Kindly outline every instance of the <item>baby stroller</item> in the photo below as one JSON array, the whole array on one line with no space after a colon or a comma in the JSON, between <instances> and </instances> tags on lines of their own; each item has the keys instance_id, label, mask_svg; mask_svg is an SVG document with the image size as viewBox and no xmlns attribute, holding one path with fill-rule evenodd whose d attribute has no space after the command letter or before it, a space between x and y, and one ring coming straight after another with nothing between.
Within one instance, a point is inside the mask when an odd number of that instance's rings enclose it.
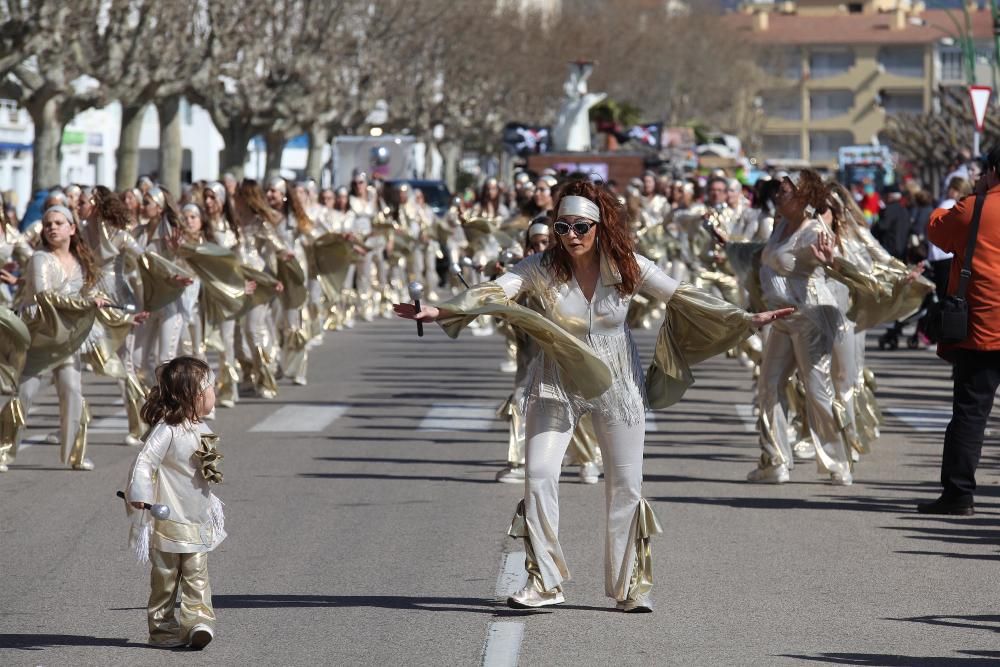
<instances>
[{"instance_id":1,"label":"baby stroller","mask_svg":"<svg viewBox=\"0 0 1000 667\"><path fill-rule=\"evenodd\" d=\"M924 300L917 311L903 320L897 321L878 338L878 347L879 351L899 349L899 340L904 334L904 327L912 323L915 324L913 334L906 338L907 349L919 349L921 342L921 337L933 343L937 341L930 340L925 331L925 318L931 306L937 303L938 299L936 293L931 292Z\"/></svg>"}]
</instances>

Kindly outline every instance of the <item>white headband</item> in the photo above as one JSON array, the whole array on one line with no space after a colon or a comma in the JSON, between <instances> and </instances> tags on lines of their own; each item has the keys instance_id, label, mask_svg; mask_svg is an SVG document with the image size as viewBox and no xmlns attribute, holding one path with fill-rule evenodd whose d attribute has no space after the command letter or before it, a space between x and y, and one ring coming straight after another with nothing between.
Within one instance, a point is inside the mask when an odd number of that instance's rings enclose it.
<instances>
[{"instance_id":1,"label":"white headband","mask_svg":"<svg viewBox=\"0 0 1000 667\"><path fill-rule=\"evenodd\" d=\"M585 197L569 195L561 198L557 217L561 217L565 215L579 216L595 222L600 222L600 211L596 204Z\"/></svg>"},{"instance_id":2,"label":"white headband","mask_svg":"<svg viewBox=\"0 0 1000 667\"><path fill-rule=\"evenodd\" d=\"M536 235L550 235L550 229L548 224L540 222L532 224L529 228L528 234L529 239Z\"/></svg>"},{"instance_id":3,"label":"white headband","mask_svg":"<svg viewBox=\"0 0 1000 667\"><path fill-rule=\"evenodd\" d=\"M55 212L64 216L70 224L75 224L75 218L69 208L61 205L55 205L47 208L44 213L43 216L51 212Z\"/></svg>"}]
</instances>

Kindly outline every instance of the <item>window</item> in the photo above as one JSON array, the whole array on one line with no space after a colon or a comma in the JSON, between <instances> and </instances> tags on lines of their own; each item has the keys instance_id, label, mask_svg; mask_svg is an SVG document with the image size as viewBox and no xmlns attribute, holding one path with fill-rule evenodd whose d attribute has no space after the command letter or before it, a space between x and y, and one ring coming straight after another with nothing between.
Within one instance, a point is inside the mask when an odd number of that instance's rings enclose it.
<instances>
[{"instance_id":1,"label":"window","mask_svg":"<svg viewBox=\"0 0 1000 667\"><path fill-rule=\"evenodd\" d=\"M946 47L942 46L939 51L940 66L941 68L940 77L942 82L959 82L965 80L964 61L962 51L957 47L952 46Z\"/></svg>"},{"instance_id":2,"label":"window","mask_svg":"<svg viewBox=\"0 0 1000 667\"><path fill-rule=\"evenodd\" d=\"M889 74L897 76L919 78L924 76L924 51L922 47L884 47L879 50L878 60L881 67Z\"/></svg>"},{"instance_id":3,"label":"window","mask_svg":"<svg viewBox=\"0 0 1000 667\"><path fill-rule=\"evenodd\" d=\"M12 125L17 125L19 121L19 110L16 100L0 99L0 123Z\"/></svg>"},{"instance_id":4,"label":"window","mask_svg":"<svg viewBox=\"0 0 1000 667\"><path fill-rule=\"evenodd\" d=\"M767 159L802 159L802 151L800 135L796 134L765 134L763 137L763 152Z\"/></svg>"},{"instance_id":5,"label":"window","mask_svg":"<svg viewBox=\"0 0 1000 667\"><path fill-rule=\"evenodd\" d=\"M817 79L834 77L846 73L854 66L855 59L853 51L842 49L836 50L823 50L811 52L809 58L809 70L811 78Z\"/></svg>"},{"instance_id":6,"label":"window","mask_svg":"<svg viewBox=\"0 0 1000 667\"><path fill-rule=\"evenodd\" d=\"M771 90L762 93L763 109L766 115L773 118L788 120L802 120L802 113L800 96L797 90Z\"/></svg>"},{"instance_id":7,"label":"window","mask_svg":"<svg viewBox=\"0 0 1000 667\"><path fill-rule=\"evenodd\" d=\"M887 114L919 114L924 112L924 97L922 92L887 92L882 95L882 104L883 108Z\"/></svg>"},{"instance_id":8,"label":"window","mask_svg":"<svg viewBox=\"0 0 1000 667\"><path fill-rule=\"evenodd\" d=\"M838 117L849 113L854 105L854 93L849 90L831 90L829 91L811 91L810 96L810 119L815 120L820 120Z\"/></svg>"},{"instance_id":9,"label":"window","mask_svg":"<svg viewBox=\"0 0 1000 667\"><path fill-rule=\"evenodd\" d=\"M838 152L841 147L855 144L853 135L849 132L841 131L831 131L827 132L819 131L809 133L810 151L810 157L812 161L830 161L838 159Z\"/></svg>"},{"instance_id":10,"label":"window","mask_svg":"<svg viewBox=\"0 0 1000 667\"><path fill-rule=\"evenodd\" d=\"M760 67L769 75L783 79L797 81L801 79L801 52L793 47L785 49L774 49L766 51L762 56L759 62Z\"/></svg>"}]
</instances>

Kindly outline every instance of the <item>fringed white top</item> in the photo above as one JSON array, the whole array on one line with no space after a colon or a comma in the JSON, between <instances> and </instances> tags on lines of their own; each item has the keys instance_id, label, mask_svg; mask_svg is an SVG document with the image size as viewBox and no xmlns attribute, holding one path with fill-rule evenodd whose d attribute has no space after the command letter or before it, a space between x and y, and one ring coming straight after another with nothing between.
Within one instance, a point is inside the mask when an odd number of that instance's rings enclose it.
<instances>
[{"instance_id":1,"label":"fringed white top","mask_svg":"<svg viewBox=\"0 0 1000 667\"><path fill-rule=\"evenodd\" d=\"M533 255L519 262L494 282L504 290L508 299L515 299L524 292L537 295L548 319L589 346L599 358L608 365L613 380L610 388L597 399L587 400L566 389L568 383L562 382L557 364L543 353L537 356L530 369L525 408L533 402L540 402L536 407L546 410L570 409L570 417L575 421L581 415L592 411L602 415L609 423L638 424L644 417L646 407L643 366L626 320L633 295L620 295L616 287L620 282L620 274L602 256L601 277L589 302L575 278L567 282L560 282L550 268L541 264L542 255ZM635 254L640 270L640 279L636 290L664 302L670 300L679 284L645 257Z\"/></svg>"}]
</instances>

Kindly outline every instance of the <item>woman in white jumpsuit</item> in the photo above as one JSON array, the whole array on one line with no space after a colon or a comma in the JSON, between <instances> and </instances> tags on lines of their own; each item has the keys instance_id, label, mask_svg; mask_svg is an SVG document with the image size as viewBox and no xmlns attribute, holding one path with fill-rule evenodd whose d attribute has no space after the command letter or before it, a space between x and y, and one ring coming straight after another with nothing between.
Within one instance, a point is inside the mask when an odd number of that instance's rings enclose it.
<instances>
[{"instance_id":1,"label":"woman in white jumpsuit","mask_svg":"<svg viewBox=\"0 0 1000 667\"><path fill-rule=\"evenodd\" d=\"M649 537L660 530L650 506L641 496L647 381L626 320L631 297L641 291L674 306L689 328L719 332L709 356L722 351L756 327L788 314L785 310L755 315L671 279L652 262L634 253L626 221L616 199L609 193L586 181L568 182L555 203L557 214L553 227L559 241L547 251L524 259L495 281L476 287L437 308L424 305L418 315L412 305L398 304L395 311L402 317L438 321L450 333L481 310L461 305L474 300L517 311L508 302L529 291L542 300L545 319L557 325L555 330L611 370L607 388L589 400L579 390L581 378L546 349L545 344L529 372L525 411L527 437L525 495L508 534L526 539L528 584L507 601L514 608L550 606L564 601L562 585L570 576L558 539L559 508L558 485L561 463L576 424L583 414L590 414L604 460L606 483L605 591L624 612L652 611ZM681 323L677 318L665 323L658 346L678 351L674 341L668 340Z\"/></svg>"}]
</instances>

